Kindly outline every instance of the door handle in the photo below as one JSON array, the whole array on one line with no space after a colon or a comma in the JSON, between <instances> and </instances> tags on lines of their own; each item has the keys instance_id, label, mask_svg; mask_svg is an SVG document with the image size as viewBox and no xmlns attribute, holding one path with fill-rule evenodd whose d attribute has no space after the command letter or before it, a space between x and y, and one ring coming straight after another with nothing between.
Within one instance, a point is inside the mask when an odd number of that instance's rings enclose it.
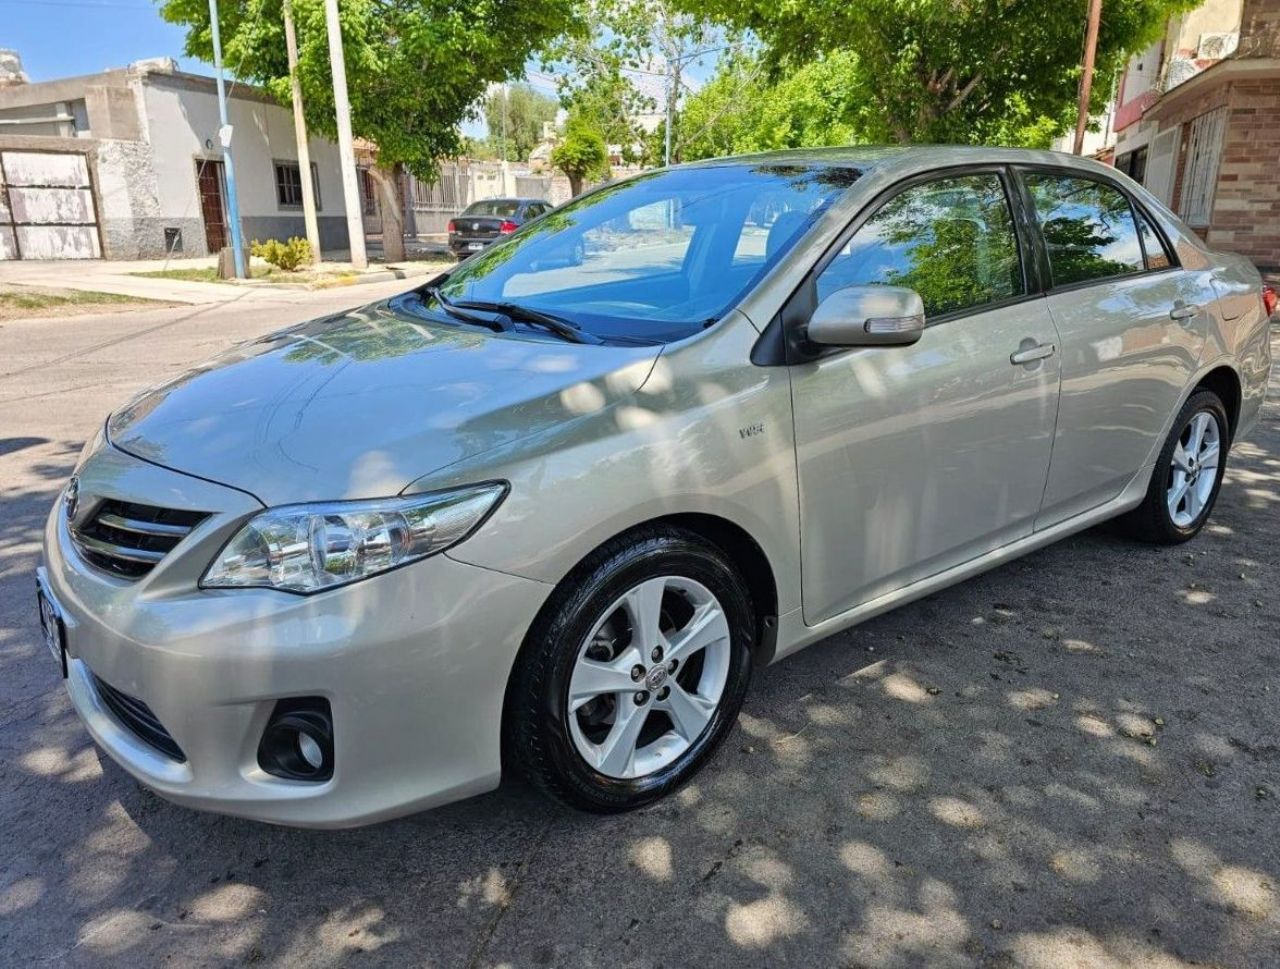
<instances>
[{"instance_id":1,"label":"door handle","mask_svg":"<svg viewBox=\"0 0 1280 969\"><path fill-rule=\"evenodd\" d=\"M1014 365L1026 365L1052 356L1056 351L1056 345L1052 343L1046 343L1032 346L1013 352L1010 356L1010 363Z\"/></svg>"},{"instance_id":2,"label":"door handle","mask_svg":"<svg viewBox=\"0 0 1280 969\"><path fill-rule=\"evenodd\" d=\"M1169 316L1172 320L1180 321L1194 318L1200 311L1198 306L1187 304L1179 300L1170 311Z\"/></svg>"}]
</instances>

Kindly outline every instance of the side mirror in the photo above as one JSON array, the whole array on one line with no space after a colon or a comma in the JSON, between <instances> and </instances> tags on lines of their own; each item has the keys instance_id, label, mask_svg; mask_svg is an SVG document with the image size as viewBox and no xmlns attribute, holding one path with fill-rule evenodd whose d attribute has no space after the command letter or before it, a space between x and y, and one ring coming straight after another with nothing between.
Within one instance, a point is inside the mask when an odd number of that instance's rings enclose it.
<instances>
[{"instance_id":1,"label":"side mirror","mask_svg":"<svg viewBox=\"0 0 1280 969\"><path fill-rule=\"evenodd\" d=\"M837 290L822 301L812 315L807 328L808 342L825 346L857 347L862 346L901 346L915 343L924 331L926 321L922 297L915 291L909 288L880 285L854 285Z\"/></svg>"}]
</instances>

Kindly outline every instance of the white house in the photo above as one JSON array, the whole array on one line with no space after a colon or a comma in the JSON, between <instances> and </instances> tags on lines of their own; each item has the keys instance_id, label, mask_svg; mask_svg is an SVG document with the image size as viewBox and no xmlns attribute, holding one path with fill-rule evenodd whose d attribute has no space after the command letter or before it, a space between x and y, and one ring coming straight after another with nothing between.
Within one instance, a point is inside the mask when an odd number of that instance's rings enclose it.
<instances>
[{"instance_id":1,"label":"white house","mask_svg":"<svg viewBox=\"0 0 1280 969\"><path fill-rule=\"evenodd\" d=\"M214 79L178 71L173 60L163 57L91 75L38 83L10 82L0 86L0 259L93 258L127 259L212 253L229 243L225 165L218 138L219 116ZM251 85L229 84L229 112L241 224L246 240L305 236L296 143L291 112ZM321 245L327 249L348 247L337 145L312 137L310 151L317 189Z\"/></svg>"}]
</instances>

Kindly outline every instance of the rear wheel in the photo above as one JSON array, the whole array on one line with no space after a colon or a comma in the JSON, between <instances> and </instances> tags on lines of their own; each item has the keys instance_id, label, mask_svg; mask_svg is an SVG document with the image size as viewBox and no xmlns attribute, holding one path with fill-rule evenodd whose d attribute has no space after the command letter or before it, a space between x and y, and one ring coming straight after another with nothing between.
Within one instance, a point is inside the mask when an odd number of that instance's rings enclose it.
<instances>
[{"instance_id":1,"label":"rear wheel","mask_svg":"<svg viewBox=\"0 0 1280 969\"><path fill-rule=\"evenodd\" d=\"M1216 501L1225 469L1225 461L1230 442L1229 422L1221 399L1213 391L1201 390L1194 393L1181 410L1157 461L1145 500L1124 521L1133 537L1156 544L1177 544L1193 538L1203 528Z\"/></svg>"},{"instance_id":2,"label":"rear wheel","mask_svg":"<svg viewBox=\"0 0 1280 969\"><path fill-rule=\"evenodd\" d=\"M598 812L626 811L658 799L690 778L712 754L733 726L749 680L754 617L746 587L722 551L681 530L663 527L642 530L606 545L564 581L533 626L514 672L508 695L507 763L518 765L538 788L575 807Z\"/></svg>"}]
</instances>

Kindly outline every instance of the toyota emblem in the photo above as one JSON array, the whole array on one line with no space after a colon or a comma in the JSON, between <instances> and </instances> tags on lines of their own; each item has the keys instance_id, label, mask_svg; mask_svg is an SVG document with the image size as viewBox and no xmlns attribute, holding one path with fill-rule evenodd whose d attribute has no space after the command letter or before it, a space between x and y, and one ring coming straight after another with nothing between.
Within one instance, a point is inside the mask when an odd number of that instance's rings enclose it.
<instances>
[{"instance_id":1,"label":"toyota emblem","mask_svg":"<svg viewBox=\"0 0 1280 969\"><path fill-rule=\"evenodd\" d=\"M74 520L78 505L79 491L79 485L78 476L73 475L70 479L65 489L63 497L63 504L67 520L70 521Z\"/></svg>"}]
</instances>

